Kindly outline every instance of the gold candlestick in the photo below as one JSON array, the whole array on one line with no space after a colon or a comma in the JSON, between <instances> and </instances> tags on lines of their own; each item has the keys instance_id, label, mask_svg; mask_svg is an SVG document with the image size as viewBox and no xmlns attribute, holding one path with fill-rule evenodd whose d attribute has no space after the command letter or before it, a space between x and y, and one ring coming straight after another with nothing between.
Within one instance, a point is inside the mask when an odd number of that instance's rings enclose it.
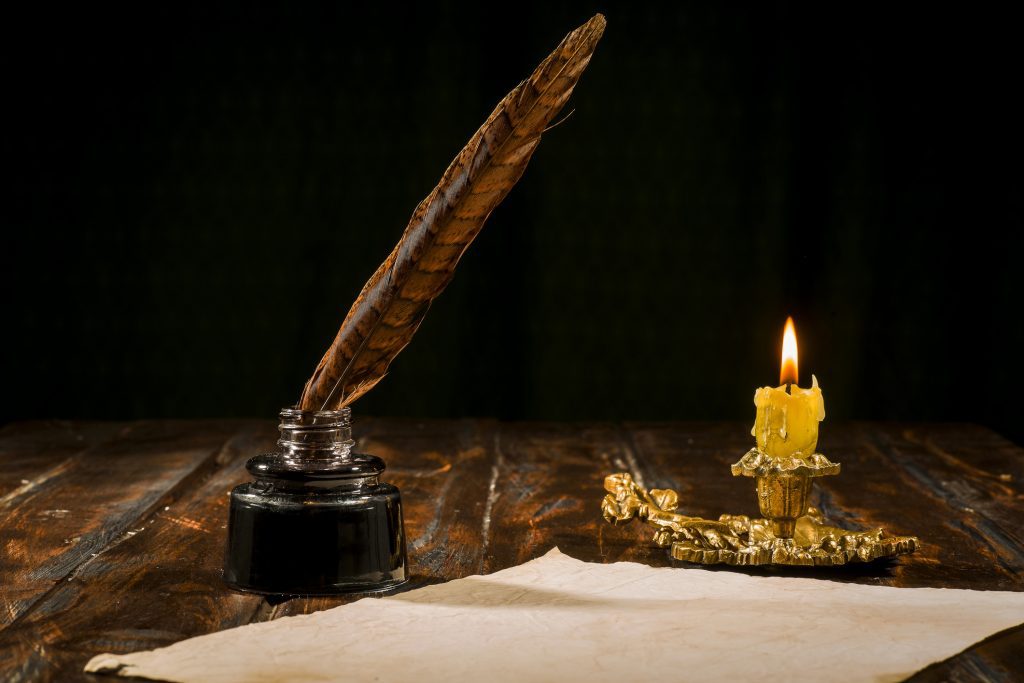
<instances>
[{"instance_id":1,"label":"gold candlestick","mask_svg":"<svg viewBox=\"0 0 1024 683\"><path fill-rule=\"evenodd\" d=\"M602 503L603 516L609 522L617 525L640 519L655 528L654 543L667 548L674 559L704 564L837 566L853 562L867 562L914 552L918 538L887 535L881 528L860 532L830 526L819 510L807 504L813 477L839 473L839 466L817 453L814 465L800 465L805 470L763 472L765 455L754 449L732 467L734 475L755 477L758 481L758 498L763 518L723 514L716 521L677 513L678 494L670 489L643 490L628 473L613 474L605 478L606 495Z\"/></svg>"},{"instance_id":2,"label":"gold candlestick","mask_svg":"<svg viewBox=\"0 0 1024 683\"><path fill-rule=\"evenodd\" d=\"M841 465L831 462L821 454L814 454L809 458L779 458L765 455L755 447L731 467L733 476L745 476L755 478L760 512L769 522L773 534L778 538L794 538L796 521L808 512L812 478L839 474Z\"/></svg>"},{"instance_id":3,"label":"gold candlestick","mask_svg":"<svg viewBox=\"0 0 1024 683\"><path fill-rule=\"evenodd\" d=\"M815 378L807 391L797 386L797 350L794 324L789 318L785 330L780 388L763 387L754 394L758 413L752 433L758 444L731 467L732 475L754 477L761 519L725 514L716 521L677 514L678 494L668 489L642 490L626 472L605 477L606 495L602 504L603 517L615 525L640 519L655 527L654 541L658 546L669 547L673 558L706 564L758 565L771 564L800 565L836 565L887 558L915 551L917 538L887 536L881 528L865 532L855 532L827 525L822 513L809 505L813 481L817 477L838 475L841 467L816 451L819 423L824 417L824 402Z\"/></svg>"}]
</instances>

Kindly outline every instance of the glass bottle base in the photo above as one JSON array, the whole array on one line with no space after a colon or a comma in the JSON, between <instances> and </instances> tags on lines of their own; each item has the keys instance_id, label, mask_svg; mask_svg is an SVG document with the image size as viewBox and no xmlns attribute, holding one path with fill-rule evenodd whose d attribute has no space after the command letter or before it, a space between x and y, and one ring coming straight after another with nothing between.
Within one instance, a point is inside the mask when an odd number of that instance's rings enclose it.
<instances>
[{"instance_id":1,"label":"glass bottle base","mask_svg":"<svg viewBox=\"0 0 1024 683\"><path fill-rule=\"evenodd\" d=\"M235 487L230 496L227 554L223 578L230 587L249 592L278 595L322 595L390 590L408 579L405 540L400 491L392 485L378 482L376 477L384 468L383 461L373 456L355 455L346 463L333 465L329 478L322 469L308 475L274 460L274 456L259 456L248 463L249 472L258 473L258 480Z\"/></svg>"}]
</instances>

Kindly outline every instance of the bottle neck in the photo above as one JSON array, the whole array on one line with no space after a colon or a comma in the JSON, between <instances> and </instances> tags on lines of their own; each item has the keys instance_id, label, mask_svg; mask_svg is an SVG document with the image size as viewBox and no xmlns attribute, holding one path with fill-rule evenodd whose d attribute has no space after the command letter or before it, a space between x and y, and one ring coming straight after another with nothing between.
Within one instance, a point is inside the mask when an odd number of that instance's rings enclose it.
<instances>
[{"instance_id":1,"label":"bottle neck","mask_svg":"<svg viewBox=\"0 0 1024 683\"><path fill-rule=\"evenodd\" d=\"M351 411L348 407L333 411L313 411L288 408L281 410L279 427L280 437L277 443L284 460L296 463L314 461L341 461L349 459L354 445L351 429Z\"/></svg>"}]
</instances>

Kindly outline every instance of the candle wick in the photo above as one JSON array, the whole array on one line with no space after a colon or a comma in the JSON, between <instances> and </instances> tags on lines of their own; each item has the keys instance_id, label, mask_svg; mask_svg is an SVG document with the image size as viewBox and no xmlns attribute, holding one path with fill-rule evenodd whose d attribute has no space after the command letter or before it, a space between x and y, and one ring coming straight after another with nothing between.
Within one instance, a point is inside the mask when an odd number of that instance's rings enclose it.
<instances>
[{"instance_id":1,"label":"candle wick","mask_svg":"<svg viewBox=\"0 0 1024 683\"><path fill-rule=\"evenodd\" d=\"M791 396L791 391L792 383L787 382L785 388L786 393Z\"/></svg>"}]
</instances>

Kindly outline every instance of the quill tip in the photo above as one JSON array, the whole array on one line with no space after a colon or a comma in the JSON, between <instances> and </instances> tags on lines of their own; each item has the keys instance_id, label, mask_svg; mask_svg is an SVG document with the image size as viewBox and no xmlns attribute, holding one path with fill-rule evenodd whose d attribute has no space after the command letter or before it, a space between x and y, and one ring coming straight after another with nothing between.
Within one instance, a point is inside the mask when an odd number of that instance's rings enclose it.
<instances>
[{"instance_id":1,"label":"quill tip","mask_svg":"<svg viewBox=\"0 0 1024 683\"><path fill-rule=\"evenodd\" d=\"M584 28L598 33L598 35L602 34L607 24L605 16L600 13L596 13L584 26Z\"/></svg>"},{"instance_id":2,"label":"quill tip","mask_svg":"<svg viewBox=\"0 0 1024 683\"><path fill-rule=\"evenodd\" d=\"M565 41L569 43L582 42L595 46L604 34L604 28L608 23L603 14L594 14L585 24L565 37Z\"/></svg>"}]
</instances>

